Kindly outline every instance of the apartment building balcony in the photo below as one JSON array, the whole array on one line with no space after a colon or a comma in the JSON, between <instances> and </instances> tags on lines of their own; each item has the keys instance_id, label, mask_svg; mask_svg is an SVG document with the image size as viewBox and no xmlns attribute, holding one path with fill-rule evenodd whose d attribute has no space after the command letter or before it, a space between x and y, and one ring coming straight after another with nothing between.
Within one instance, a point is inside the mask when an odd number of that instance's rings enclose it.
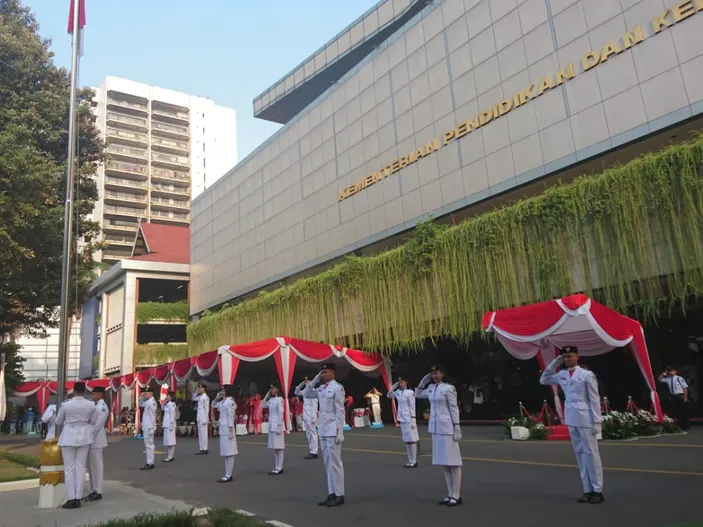
<instances>
[{"instance_id":1,"label":"apartment building balcony","mask_svg":"<svg viewBox=\"0 0 703 527\"><path fill-rule=\"evenodd\" d=\"M151 215L151 223L163 223L175 225L188 225L190 220L188 213L168 211L156 210L152 208Z\"/></svg>"},{"instance_id":2,"label":"apartment building balcony","mask_svg":"<svg viewBox=\"0 0 703 527\"><path fill-rule=\"evenodd\" d=\"M131 247L134 245L135 239L136 234L131 236L123 236L111 234L106 234L104 238L104 242L108 242L109 246Z\"/></svg>"},{"instance_id":3,"label":"apartment building balcony","mask_svg":"<svg viewBox=\"0 0 703 527\"><path fill-rule=\"evenodd\" d=\"M135 160L142 161L147 161L148 158L146 149L123 146L115 144L111 144L107 147L107 151L110 156L114 156L129 161Z\"/></svg>"},{"instance_id":4,"label":"apartment building balcony","mask_svg":"<svg viewBox=\"0 0 703 527\"><path fill-rule=\"evenodd\" d=\"M178 212L184 212L189 211L190 201L187 199L180 199L168 197L151 195L150 204L152 208L152 212L157 209Z\"/></svg>"},{"instance_id":5,"label":"apartment building balcony","mask_svg":"<svg viewBox=\"0 0 703 527\"><path fill-rule=\"evenodd\" d=\"M146 114L148 114L148 104L146 100L143 102L136 100L128 100L108 95L107 100L107 105L109 109L113 109L119 111L125 111Z\"/></svg>"},{"instance_id":6,"label":"apartment building balcony","mask_svg":"<svg viewBox=\"0 0 703 527\"><path fill-rule=\"evenodd\" d=\"M108 111L106 118L107 123L118 126L118 127L142 132L146 132L148 129L148 122L146 118L143 118L134 116L130 116Z\"/></svg>"},{"instance_id":7,"label":"apartment building balcony","mask_svg":"<svg viewBox=\"0 0 703 527\"><path fill-rule=\"evenodd\" d=\"M180 171L152 166L151 171L151 175L152 181L172 183L176 185L190 185L191 180L189 171Z\"/></svg>"},{"instance_id":8,"label":"apartment building balcony","mask_svg":"<svg viewBox=\"0 0 703 527\"><path fill-rule=\"evenodd\" d=\"M102 226L103 230L106 234L109 233L121 234L125 235L130 234L135 235L138 227L138 221L130 221L110 219L105 219Z\"/></svg>"},{"instance_id":9,"label":"apartment building balcony","mask_svg":"<svg viewBox=\"0 0 703 527\"><path fill-rule=\"evenodd\" d=\"M147 205L147 196L144 194L138 194L130 192L120 192L108 190L104 194L104 200L106 204L121 205L136 206L145 208Z\"/></svg>"},{"instance_id":10,"label":"apartment building balcony","mask_svg":"<svg viewBox=\"0 0 703 527\"><path fill-rule=\"evenodd\" d=\"M163 122L159 122L152 119L151 123L152 137L155 135L183 140L183 139L187 140L190 138L189 131L189 127L175 124L168 124Z\"/></svg>"},{"instance_id":11,"label":"apartment building balcony","mask_svg":"<svg viewBox=\"0 0 703 527\"><path fill-rule=\"evenodd\" d=\"M190 198L190 190L189 186L182 186L171 184L158 183L152 182L151 189L152 196L156 196L173 197L177 199Z\"/></svg>"},{"instance_id":12,"label":"apartment building balcony","mask_svg":"<svg viewBox=\"0 0 703 527\"><path fill-rule=\"evenodd\" d=\"M189 143L186 141L181 141L163 138L156 136L152 136L152 150L156 150L168 153L177 154L189 154Z\"/></svg>"},{"instance_id":13,"label":"apartment building balcony","mask_svg":"<svg viewBox=\"0 0 703 527\"><path fill-rule=\"evenodd\" d=\"M109 253L107 249L102 253L102 262L115 265L114 264L122 260L129 258L130 254L121 254Z\"/></svg>"},{"instance_id":14,"label":"apartment building balcony","mask_svg":"<svg viewBox=\"0 0 703 527\"><path fill-rule=\"evenodd\" d=\"M169 168L190 168L190 161L189 157L168 154L151 151L151 160L152 164Z\"/></svg>"},{"instance_id":15,"label":"apartment building balcony","mask_svg":"<svg viewBox=\"0 0 703 527\"><path fill-rule=\"evenodd\" d=\"M118 205L106 204L103 210L104 218L114 218L118 219L123 218L141 218L145 219L147 216L146 203L144 203L143 207L138 207L122 205Z\"/></svg>"},{"instance_id":16,"label":"apartment building balcony","mask_svg":"<svg viewBox=\"0 0 703 527\"><path fill-rule=\"evenodd\" d=\"M148 134L107 127L106 136L111 142L123 144L131 146L140 146L144 147L148 146Z\"/></svg>"},{"instance_id":17,"label":"apartment building balcony","mask_svg":"<svg viewBox=\"0 0 703 527\"><path fill-rule=\"evenodd\" d=\"M156 116L158 118L166 118L170 122L176 124L189 122L189 110L185 108L172 106L161 103L157 101L152 101L152 116Z\"/></svg>"},{"instance_id":18,"label":"apartment building balcony","mask_svg":"<svg viewBox=\"0 0 703 527\"><path fill-rule=\"evenodd\" d=\"M148 168L146 165L129 163L113 160L108 160L105 164L105 169L106 175L113 175L132 179L145 180L148 178Z\"/></svg>"},{"instance_id":19,"label":"apartment building balcony","mask_svg":"<svg viewBox=\"0 0 703 527\"><path fill-rule=\"evenodd\" d=\"M125 178L106 176L104 186L105 184L105 189L118 191L122 191L127 189L144 194L148 191L148 183L144 180L137 180Z\"/></svg>"}]
</instances>

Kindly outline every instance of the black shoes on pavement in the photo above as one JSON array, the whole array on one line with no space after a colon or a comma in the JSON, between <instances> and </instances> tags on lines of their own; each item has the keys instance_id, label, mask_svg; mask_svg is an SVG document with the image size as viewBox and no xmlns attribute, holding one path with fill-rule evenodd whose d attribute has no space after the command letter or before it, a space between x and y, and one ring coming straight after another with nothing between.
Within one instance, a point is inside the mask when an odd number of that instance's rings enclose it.
<instances>
[{"instance_id":1,"label":"black shoes on pavement","mask_svg":"<svg viewBox=\"0 0 703 527\"><path fill-rule=\"evenodd\" d=\"M63 509L72 509L81 508L81 500L77 500L75 499L73 500L69 500L64 504L62 506Z\"/></svg>"},{"instance_id":2,"label":"black shoes on pavement","mask_svg":"<svg viewBox=\"0 0 703 527\"><path fill-rule=\"evenodd\" d=\"M139 468L141 469L138 469L144 471L148 470L152 470L155 468L154 465L155 464L146 464Z\"/></svg>"},{"instance_id":3,"label":"black shoes on pavement","mask_svg":"<svg viewBox=\"0 0 703 527\"><path fill-rule=\"evenodd\" d=\"M580 503L599 504L604 502L605 499L603 493L599 492L587 492L580 498L576 502Z\"/></svg>"},{"instance_id":4,"label":"black shoes on pavement","mask_svg":"<svg viewBox=\"0 0 703 527\"><path fill-rule=\"evenodd\" d=\"M311 453L309 454L302 459L310 460L313 459L318 459L318 454L313 454Z\"/></svg>"},{"instance_id":5,"label":"black shoes on pavement","mask_svg":"<svg viewBox=\"0 0 703 527\"><path fill-rule=\"evenodd\" d=\"M209 453L209 451L207 450L202 450L198 452L194 455L208 455Z\"/></svg>"}]
</instances>

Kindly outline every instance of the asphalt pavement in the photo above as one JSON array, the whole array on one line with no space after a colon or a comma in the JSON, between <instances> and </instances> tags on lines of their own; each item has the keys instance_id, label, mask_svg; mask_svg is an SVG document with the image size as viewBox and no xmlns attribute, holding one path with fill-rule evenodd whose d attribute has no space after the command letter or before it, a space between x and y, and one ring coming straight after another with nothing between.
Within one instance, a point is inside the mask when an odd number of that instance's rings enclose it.
<instances>
[{"instance_id":1,"label":"asphalt pavement","mask_svg":"<svg viewBox=\"0 0 703 527\"><path fill-rule=\"evenodd\" d=\"M555 522L569 527L594 526L661 527L703 525L703 428L695 428L689 435L659 437L629 442L601 442L604 469L606 503L599 505L585 505L574 502L583 493L570 442L516 442L504 440L501 427L464 427L461 449L464 460L462 494L465 505L449 509L436 505L446 494L441 468L431 466L431 439L423 430L418 469L404 470L405 453L399 430L390 425L380 430L363 429L345 433L344 452L346 505L332 509L316 506L327 494L323 460L303 460L308 448L302 432L286 436L285 473L279 476L267 475L273 467L273 453L266 448L266 436L238 436L239 454L235 459L234 482L220 485L215 481L223 475L223 460L219 455L218 438L211 438L209 456L195 456L197 440L179 438L175 463L160 464L165 449L157 437L157 469L141 473L137 468L144 463L143 442L132 438L113 440L105 452L105 478L136 487L148 493L200 506L225 506L250 512L297 527L333 527L404 525L479 525L486 527L513 525L542 527Z\"/></svg>"}]
</instances>

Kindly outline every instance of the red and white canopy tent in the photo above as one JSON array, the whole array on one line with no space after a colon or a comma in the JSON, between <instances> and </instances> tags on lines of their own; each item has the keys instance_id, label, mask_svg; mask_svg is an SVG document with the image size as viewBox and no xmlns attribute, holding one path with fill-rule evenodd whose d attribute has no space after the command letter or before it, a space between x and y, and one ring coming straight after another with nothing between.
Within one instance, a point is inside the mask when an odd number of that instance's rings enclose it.
<instances>
[{"instance_id":1,"label":"red and white canopy tent","mask_svg":"<svg viewBox=\"0 0 703 527\"><path fill-rule=\"evenodd\" d=\"M57 381L36 381L34 382L27 382L17 385L13 391L13 395L21 397L29 397L36 394L37 400L37 404L40 415L46 410L48 403L51 394L56 394L57 388ZM86 388L91 391L96 387L108 388L110 385L110 379L98 379L96 380L90 380L86 381ZM67 381L65 387L67 392L72 393L75 381Z\"/></svg>"},{"instance_id":2,"label":"red and white canopy tent","mask_svg":"<svg viewBox=\"0 0 703 527\"><path fill-rule=\"evenodd\" d=\"M581 293L560 299L498 311L485 313L482 322L485 332L495 332L500 342L510 354L519 359L526 360L536 357L542 370L557 356L558 349L568 345L577 346L580 355L589 356L600 355L621 347L627 347L631 352L650 390L654 410L661 423L663 416L642 327L640 323L598 303ZM558 415L563 419L563 413L557 387L553 386L553 392Z\"/></svg>"},{"instance_id":3,"label":"red and white canopy tent","mask_svg":"<svg viewBox=\"0 0 703 527\"><path fill-rule=\"evenodd\" d=\"M382 377L386 388L390 389L392 383L390 361L380 355L334 345L319 343L288 337L277 337L256 342L238 345L222 346L218 349L196 356L146 369L133 373L105 379L87 381L87 387L102 386L109 387L115 392L122 389L135 390L138 399L140 390L146 388L153 382L160 385L167 384L175 391L176 387L192 380L212 378L216 375L220 385L233 384L241 362L259 362L272 357L275 363L283 394L288 399L296 363L298 359L312 363L318 363L329 360L345 363L362 372L367 373L378 371ZM24 383L15 389L14 394L20 396L28 396L41 393L38 398L41 413L46 407L50 391L55 394L56 382ZM73 387L73 381L65 384L70 391ZM114 398L116 411L118 408L118 398Z\"/></svg>"}]
</instances>

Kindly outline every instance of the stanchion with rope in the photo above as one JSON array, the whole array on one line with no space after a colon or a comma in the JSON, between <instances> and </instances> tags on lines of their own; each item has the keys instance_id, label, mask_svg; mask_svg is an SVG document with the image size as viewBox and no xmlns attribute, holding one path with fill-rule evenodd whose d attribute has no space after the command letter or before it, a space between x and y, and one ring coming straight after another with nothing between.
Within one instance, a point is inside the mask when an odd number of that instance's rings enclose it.
<instances>
[{"instance_id":1,"label":"stanchion with rope","mask_svg":"<svg viewBox=\"0 0 703 527\"><path fill-rule=\"evenodd\" d=\"M63 502L66 495L64 473L64 464L61 447L58 444L58 438L41 441L40 460L39 495L39 508L56 508Z\"/></svg>"}]
</instances>

